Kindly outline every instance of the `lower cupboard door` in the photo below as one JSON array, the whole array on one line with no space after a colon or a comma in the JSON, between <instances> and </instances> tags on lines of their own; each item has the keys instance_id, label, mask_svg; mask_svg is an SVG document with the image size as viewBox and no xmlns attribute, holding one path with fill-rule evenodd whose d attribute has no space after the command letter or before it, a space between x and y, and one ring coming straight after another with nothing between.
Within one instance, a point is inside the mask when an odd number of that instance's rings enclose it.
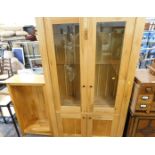
<instances>
[{"instance_id":1,"label":"lower cupboard door","mask_svg":"<svg viewBox=\"0 0 155 155\"><path fill-rule=\"evenodd\" d=\"M112 120L105 120L101 117L102 118L98 117L92 117L90 116L86 119L88 120L87 123L87 136L111 136L111 130L112 124Z\"/></svg>"},{"instance_id":2,"label":"lower cupboard door","mask_svg":"<svg viewBox=\"0 0 155 155\"><path fill-rule=\"evenodd\" d=\"M58 124L59 136L72 136L70 137L77 136L86 136L86 118L85 116L81 116L81 114L75 115L77 114L58 114L57 116Z\"/></svg>"}]
</instances>

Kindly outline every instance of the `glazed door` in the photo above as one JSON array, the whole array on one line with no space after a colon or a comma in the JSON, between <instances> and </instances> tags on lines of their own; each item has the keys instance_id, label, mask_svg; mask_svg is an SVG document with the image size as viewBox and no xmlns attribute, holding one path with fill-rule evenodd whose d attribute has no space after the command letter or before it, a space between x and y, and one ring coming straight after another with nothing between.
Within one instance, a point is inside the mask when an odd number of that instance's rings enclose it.
<instances>
[{"instance_id":1,"label":"glazed door","mask_svg":"<svg viewBox=\"0 0 155 155\"><path fill-rule=\"evenodd\" d=\"M66 135L68 133L64 133L66 126L70 126L75 131L73 126L75 125L77 129L82 128L83 130L83 119L81 119L81 112L86 112L86 78L85 73L86 67L86 50L84 46L84 30L85 28L84 19L78 18L44 18L45 23L45 27L47 39L48 54L50 65L50 69L52 80L52 85L54 97L54 101L56 112L58 123L59 133ZM74 115L78 116L78 117L71 119ZM79 134L83 134L80 129L80 132L76 132Z\"/></svg>"},{"instance_id":2,"label":"glazed door","mask_svg":"<svg viewBox=\"0 0 155 155\"><path fill-rule=\"evenodd\" d=\"M92 48L89 48L88 52L89 60L88 64L89 68L88 75L88 88L89 86L88 95L88 103L87 109L90 114L88 121L88 136L109 136L111 135L116 136L117 134L115 133L118 127L118 122L121 108L122 104L122 99L124 94L124 90L127 76L129 59L131 50L133 36L135 20L134 18L93 18L89 20L90 26L89 30L90 36L93 36L89 39L89 43Z\"/></svg>"}]
</instances>

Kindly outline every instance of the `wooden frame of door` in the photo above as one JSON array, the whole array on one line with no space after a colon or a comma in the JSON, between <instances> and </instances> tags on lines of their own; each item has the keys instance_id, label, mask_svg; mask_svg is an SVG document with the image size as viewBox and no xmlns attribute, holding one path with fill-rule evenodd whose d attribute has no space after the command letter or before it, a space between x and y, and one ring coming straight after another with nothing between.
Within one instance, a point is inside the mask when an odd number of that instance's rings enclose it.
<instances>
[{"instance_id":1,"label":"wooden frame of door","mask_svg":"<svg viewBox=\"0 0 155 155\"><path fill-rule=\"evenodd\" d=\"M89 100L87 108L89 113L93 113L95 111L96 115L98 113L102 113L102 109L103 110L108 112L113 110L113 116L112 123L111 136L115 136L118 135L116 131L117 131L119 118L121 118L119 116L122 111L121 110L123 104L125 103L123 99L125 92L126 82L127 84L128 72L129 62L131 61L130 57L132 46L133 41L134 31L135 26L136 18L93 18L89 20L89 28L88 32L91 37L89 37L89 44L92 45L93 48L89 49L91 48L88 49L89 53L89 57L88 59L90 60L91 64L87 64L89 65L88 78L88 84L89 86L94 86L95 76L95 71L96 43L96 23L99 22L124 22L126 23L124 37L122 52L120 67L119 72L119 77L118 81L117 90L115 101L115 107L113 108L106 108L102 107L98 108L94 107L93 103L94 97L94 89L95 88L91 87L90 88L88 92ZM90 130L92 125L93 124L91 124L93 120L91 121L89 121L88 126L89 124L90 128L88 127ZM88 131L89 135L91 136L92 131ZM126 100L126 103L129 103L129 97L127 102ZM127 111L127 108L126 111L124 112L126 115ZM130 96L131 92L127 95ZM124 128L119 129L122 131L123 129ZM132 76L134 76L133 73ZM110 116L112 114L111 112ZM104 117L104 112L103 115ZM126 122L121 122L124 123Z\"/></svg>"},{"instance_id":2,"label":"wooden frame of door","mask_svg":"<svg viewBox=\"0 0 155 155\"><path fill-rule=\"evenodd\" d=\"M86 25L85 18L44 18L45 27L46 33L45 31L47 42L47 50L50 70L52 85L51 84L53 91L53 96L55 107L57 117L59 132L60 130L61 135L63 135L63 130L61 122L63 114L68 114L68 117L70 117L70 114L73 113L78 114L80 117L81 113L86 112L87 96L86 98L87 93L86 88L87 90L86 84L87 80L85 75L83 74L87 74L86 63L87 57L86 53L87 54L85 46L86 38L85 29ZM81 105L79 106L62 106L61 104L60 97L60 93L58 79L57 70L55 53L54 44L53 32L52 25L55 24L66 24L73 23L78 23L79 25L80 31L79 29L80 43L80 81L81 101ZM84 117L81 117L81 127L84 132L86 130L83 130L85 122L84 124L83 121L85 121ZM82 133L82 135L85 135L83 131Z\"/></svg>"}]
</instances>

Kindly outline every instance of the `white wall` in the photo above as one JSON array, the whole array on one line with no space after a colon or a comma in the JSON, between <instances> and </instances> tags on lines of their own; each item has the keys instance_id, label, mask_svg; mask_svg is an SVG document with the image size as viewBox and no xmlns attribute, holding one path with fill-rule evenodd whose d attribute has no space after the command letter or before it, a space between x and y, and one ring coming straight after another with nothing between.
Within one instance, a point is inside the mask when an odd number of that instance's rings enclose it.
<instances>
[{"instance_id":1,"label":"white wall","mask_svg":"<svg viewBox=\"0 0 155 155\"><path fill-rule=\"evenodd\" d=\"M35 25L33 26L37 25L35 23L35 17L0 17L0 25L3 26L18 26L31 25Z\"/></svg>"}]
</instances>

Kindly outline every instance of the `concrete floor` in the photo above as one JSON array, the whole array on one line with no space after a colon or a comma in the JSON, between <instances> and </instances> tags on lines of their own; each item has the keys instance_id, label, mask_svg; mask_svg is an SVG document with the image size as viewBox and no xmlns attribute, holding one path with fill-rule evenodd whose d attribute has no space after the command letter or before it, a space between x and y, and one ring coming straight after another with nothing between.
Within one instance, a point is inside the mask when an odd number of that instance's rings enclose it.
<instances>
[{"instance_id":1,"label":"concrete floor","mask_svg":"<svg viewBox=\"0 0 155 155\"><path fill-rule=\"evenodd\" d=\"M0 137L18 137L18 136L14 127L13 123L11 123L11 122L7 124L3 123L3 121L0 117ZM25 136L23 137L44 137L46 136L40 135L32 135L28 134ZM18 126L19 131L20 133L20 129Z\"/></svg>"},{"instance_id":2,"label":"concrete floor","mask_svg":"<svg viewBox=\"0 0 155 155\"><path fill-rule=\"evenodd\" d=\"M3 122L2 118L0 118L0 137L18 137L16 131L12 122L11 121L11 120L8 121L10 122L6 124L4 123ZM20 129L19 130L20 132Z\"/></svg>"}]
</instances>

